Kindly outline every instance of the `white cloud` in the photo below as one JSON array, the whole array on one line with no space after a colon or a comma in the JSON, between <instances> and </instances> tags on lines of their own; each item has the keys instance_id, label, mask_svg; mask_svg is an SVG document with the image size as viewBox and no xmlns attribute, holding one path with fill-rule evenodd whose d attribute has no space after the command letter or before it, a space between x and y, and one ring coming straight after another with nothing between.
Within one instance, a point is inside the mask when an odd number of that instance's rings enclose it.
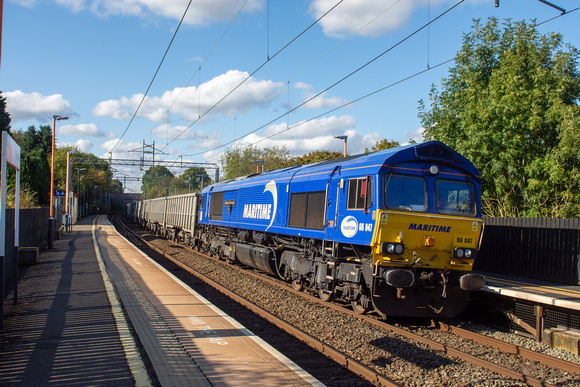
<instances>
[{"instance_id":1,"label":"white cloud","mask_svg":"<svg viewBox=\"0 0 580 387\"><path fill-rule=\"evenodd\" d=\"M356 127L356 121L354 117L349 115L345 115L343 116L336 116L326 117L306 122L302 122L297 124L291 125L291 129L286 131L286 124L281 124L273 125L263 131L264 137L268 137L277 133L281 133L272 138L278 141L293 140L297 138L303 138L307 139L312 137L314 132L318 136L333 136L343 135L346 131Z\"/></svg>"},{"instance_id":2,"label":"white cloud","mask_svg":"<svg viewBox=\"0 0 580 387\"><path fill-rule=\"evenodd\" d=\"M36 0L12 0L17 4L23 6L27 8L32 8L33 6L36 2Z\"/></svg>"},{"instance_id":3,"label":"white cloud","mask_svg":"<svg viewBox=\"0 0 580 387\"><path fill-rule=\"evenodd\" d=\"M424 127L420 127L420 128L410 133L405 133L406 137L410 140L414 140L419 143L424 141L424 137L423 136L425 129ZM406 142L401 144L401 145L405 145L409 143L408 142L407 140Z\"/></svg>"},{"instance_id":4,"label":"white cloud","mask_svg":"<svg viewBox=\"0 0 580 387\"><path fill-rule=\"evenodd\" d=\"M130 100L125 97L122 97L121 100L109 100L98 103L96 107L92 110L92 114L99 116L106 116L121 120L131 119L131 115L128 111L123 109L123 106L131 106L132 104Z\"/></svg>"},{"instance_id":5,"label":"white cloud","mask_svg":"<svg viewBox=\"0 0 580 387\"><path fill-rule=\"evenodd\" d=\"M91 123L89 124L67 125L60 126L57 129L58 134L71 135L80 136L87 137L85 136L96 137L112 137L112 133L106 134L98 129L97 125Z\"/></svg>"},{"instance_id":6,"label":"white cloud","mask_svg":"<svg viewBox=\"0 0 580 387\"><path fill-rule=\"evenodd\" d=\"M315 98L303 105L302 108L309 109L325 109L339 106L344 104L348 101L338 97L326 97L326 91ZM311 98L316 94L313 90L313 86L302 82L297 82L294 87L303 90L303 100L305 101Z\"/></svg>"},{"instance_id":7,"label":"white cloud","mask_svg":"<svg viewBox=\"0 0 580 387\"><path fill-rule=\"evenodd\" d=\"M52 122L52 115L60 115L64 116L72 113L69 102L63 98L62 94L56 94L45 96L37 92L29 93L22 92L21 90L17 90L10 92L4 92L3 94L6 99L7 111L10 115L12 122L31 120L35 120L46 123Z\"/></svg>"},{"instance_id":8,"label":"white cloud","mask_svg":"<svg viewBox=\"0 0 580 387\"><path fill-rule=\"evenodd\" d=\"M175 139L182 141L203 141L207 144L208 138L218 138L222 136L215 133L208 134L201 130L193 130L185 126L171 126L166 124L158 127L151 131L159 138L172 140ZM191 145L187 147L190 149L196 149Z\"/></svg>"},{"instance_id":9,"label":"white cloud","mask_svg":"<svg viewBox=\"0 0 580 387\"><path fill-rule=\"evenodd\" d=\"M291 155L300 156L318 150L326 150L342 152L344 144L342 140L336 139L335 136L342 135L348 135L347 150L349 154L356 154L364 152L365 147L369 148L382 138L380 134L376 132L363 136L356 131L356 119L349 115L328 117L292 125L290 130L286 130L286 124L279 124L271 126L259 134L255 133L245 137L235 144L242 146L253 144L261 148L285 147Z\"/></svg>"},{"instance_id":10,"label":"white cloud","mask_svg":"<svg viewBox=\"0 0 580 387\"><path fill-rule=\"evenodd\" d=\"M259 80L252 77L248 79L231 94L221 101L228 93L242 83L250 74L236 70L231 70L226 73L216 77L198 87L177 88L164 92L161 96L147 97L140 108L138 115L153 122L163 119L166 112L171 106L171 113L179 114L188 121L194 121L210 109L210 116L219 114L231 116L246 110L257 104L266 105L272 102L283 83L266 80ZM106 116L118 119L129 119L134 113L144 94L135 94L129 98L125 97L118 100L109 100L100 102L91 112L98 116Z\"/></svg>"},{"instance_id":11,"label":"white cloud","mask_svg":"<svg viewBox=\"0 0 580 387\"><path fill-rule=\"evenodd\" d=\"M320 21L325 34L332 37L345 37L355 32L364 27L358 34L369 36L377 36L396 29L407 23L411 15L414 10L427 4L427 0L397 0L379 1L357 0L345 0ZM336 0L313 0L310 7L310 11L316 20L329 10L336 4Z\"/></svg>"},{"instance_id":12,"label":"white cloud","mask_svg":"<svg viewBox=\"0 0 580 387\"><path fill-rule=\"evenodd\" d=\"M119 141L119 138L115 138L110 140L106 141L98 146L106 152L99 156L109 158L109 152L115 147L111 158L118 159L137 159L135 152L141 150L143 146L143 144L139 142L131 142Z\"/></svg>"},{"instance_id":13,"label":"white cloud","mask_svg":"<svg viewBox=\"0 0 580 387\"><path fill-rule=\"evenodd\" d=\"M93 144L91 141L83 139L78 139L74 144L81 152L88 153L92 149L93 145Z\"/></svg>"},{"instance_id":14,"label":"white cloud","mask_svg":"<svg viewBox=\"0 0 580 387\"><path fill-rule=\"evenodd\" d=\"M86 10L103 17L116 15L146 17L154 15L172 19L180 20L188 4L188 0L54 0L59 4L68 7L74 12L78 12ZM244 0L200 0L192 2L184 22L193 25L206 25L214 21L227 20L232 18L244 3ZM247 12L252 12L263 8L263 0L249 0L243 10ZM27 3L32 3L34 0L18 0Z\"/></svg>"}]
</instances>

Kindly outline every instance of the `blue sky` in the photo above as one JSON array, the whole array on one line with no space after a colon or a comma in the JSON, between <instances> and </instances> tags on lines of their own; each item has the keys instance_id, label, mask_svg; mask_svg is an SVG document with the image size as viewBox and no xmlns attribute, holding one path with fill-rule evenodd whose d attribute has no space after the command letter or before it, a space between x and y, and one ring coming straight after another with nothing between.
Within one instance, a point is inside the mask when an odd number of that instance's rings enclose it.
<instances>
[{"instance_id":1,"label":"blue sky","mask_svg":"<svg viewBox=\"0 0 580 387\"><path fill-rule=\"evenodd\" d=\"M490 17L545 21L562 13L538 0L501 0L497 9L493 0L292 0L194 0L134 121L128 124L148 87L186 9L189 0L4 0L0 86L12 119L12 130L24 130L31 125L51 125L54 113L71 118L57 123L57 144L74 144L87 153L120 159L139 159L140 153L131 151L156 143L157 159L218 163L220 154L229 147L253 144L260 147L285 146L293 156L321 149L342 151L343 143L333 136L348 135L348 154L356 154L384 138L406 144L411 138L421 141L421 125L417 116L418 100L426 100L432 83L439 85L452 63L439 66L460 51L463 33L469 31L476 17L484 22ZM541 33L562 32L564 40L580 48L579 10L539 26ZM568 11L580 7L578 0L551 0ZM118 167L120 175L141 176L139 169ZM411 34L446 11L450 11L416 34ZM328 10L332 10L316 24L304 31ZM363 68L355 71L384 52L386 53ZM305 105L305 100L328 90ZM139 183L129 184L130 189L138 190ZM359 98L385 88L366 98Z\"/></svg>"}]
</instances>

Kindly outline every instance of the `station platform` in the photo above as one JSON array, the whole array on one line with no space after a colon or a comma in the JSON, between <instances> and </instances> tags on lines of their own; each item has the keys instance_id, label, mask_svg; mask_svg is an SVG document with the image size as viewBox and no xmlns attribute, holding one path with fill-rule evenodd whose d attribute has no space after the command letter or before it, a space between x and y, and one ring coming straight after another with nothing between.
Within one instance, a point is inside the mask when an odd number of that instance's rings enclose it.
<instances>
[{"instance_id":1,"label":"station platform","mask_svg":"<svg viewBox=\"0 0 580 387\"><path fill-rule=\"evenodd\" d=\"M54 241L54 249L42 251L39 264L24 268L19 284L18 304L13 305L11 293L4 302L4 328L0 333L0 385L185 386L296 385L321 385L315 378L193 291L119 235L104 216L84 218L73 227L73 231Z\"/></svg>"},{"instance_id":2,"label":"station platform","mask_svg":"<svg viewBox=\"0 0 580 387\"><path fill-rule=\"evenodd\" d=\"M580 311L580 286L567 285L532 279L514 277L510 276L484 272L478 272L486 277L486 285L483 290L486 292L522 300L570 310Z\"/></svg>"}]
</instances>

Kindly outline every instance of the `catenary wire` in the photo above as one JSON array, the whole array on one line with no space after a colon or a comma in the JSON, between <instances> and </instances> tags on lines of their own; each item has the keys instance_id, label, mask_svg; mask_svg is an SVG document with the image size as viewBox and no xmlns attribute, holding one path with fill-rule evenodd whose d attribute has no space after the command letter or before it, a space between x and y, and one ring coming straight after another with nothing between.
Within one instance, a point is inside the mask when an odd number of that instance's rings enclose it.
<instances>
[{"instance_id":1,"label":"catenary wire","mask_svg":"<svg viewBox=\"0 0 580 387\"><path fill-rule=\"evenodd\" d=\"M169 51L176 36L185 17L192 2L192 0L190 0L185 10L177 27L167 48L161 60L153 77L150 82L148 87L142 98L131 119L124 131L117 142L110 151L111 154L116 148L124 137L135 118L143 103L157 75Z\"/></svg>"},{"instance_id":2,"label":"catenary wire","mask_svg":"<svg viewBox=\"0 0 580 387\"><path fill-rule=\"evenodd\" d=\"M347 41L351 39L376 20L390 10L402 0L398 0L392 4L371 20L362 26L357 30L320 56L307 66L292 76L283 84L277 88L274 89L259 100L257 101L239 114L220 126L217 130L221 129L237 119L241 115L245 114L277 92L283 87L289 84L294 79L322 60L322 59L341 46ZM190 156L194 154L186 154L185 156ZM234 143L238 139L234 137ZM289 111L285 114L288 115Z\"/></svg>"},{"instance_id":3,"label":"catenary wire","mask_svg":"<svg viewBox=\"0 0 580 387\"><path fill-rule=\"evenodd\" d=\"M306 120L289 127L281 131L256 141L254 143L245 145L244 148L261 142L299 126L357 102L376 94L424 73L430 70L437 68L456 59L452 58L402 79L380 89L374 91L349 102ZM192 156L204 154L204 153L222 148L251 134L263 128L286 115L291 111L289 111L260 127L248 133L220 146L200 152L186 155L187 156ZM551 18L539 23L535 23L535 27L541 25L577 11L580 10L580 6L560 15ZM294 108L293 111L297 109L323 93L338 84L341 80L323 91ZM440 14L437 18L430 21L430 23L434 21L444 14ZM392 47L385 52L379 55L379 57L392 49ZM453 9L462 2L463 0L452 7ZM445 13L451 10L451 8L444 12ZM195 122L188 127L189 129ZM413 34L417 32L416 30ZM400 41L397 45L401 43ZM352 72L349 76L353 74Z\"/></svg>"},{"instance_id":4,"label":"catenary wire","mask_svg":"<svg viewBox=\"0 0 580 387\"><path fill-rule=\"evenodd\" d=\"M202 62L186 84L181 90L174 100L167 109L167 114L181 96L185 90L191 83L195 76L200 73L201 69L215 50L226 34L240 14L246 5L249 0L246 0L231 21L222 34L218 39L210 51L203 60ZM165 112L164 114L157 122L151 132L158 126L165 116Z\"/></svg>"},{"instance_id":5,"label":"catenary wire","mask_svg":"<svg viewBox=\"0 0 580 387\"><path fill-rule=\"evenodd\" d=\"M171 144L181 136L195 124L199 121L221 103L229 96L260 70L273 59L277 56L299 38L309 30L333 10L340 4L345 0L341 0L325 13L317 19L310 25L279 50L271 57L269 58L237 85L218 101L207 110L197 119L176 136L173 140L168 143L163 149L164 149Z\"/></svg>"},{"instance_id":6,"label":"catenary wire","mask_svg":"<svg viewBox=\"0 0 580 387\"><path fill-rule=\"evenodd\" d=\"M290 112L296 110L324 93L345 79L380 57L428 25L423 26L396 44L344 78L297 106L293 109L277 117L265 124L243 135L217 147L189 155L190 156L200 155L204 153L222 148L242 139L243 138L264 128L278 120ZM244 146L242 148L249 147L299 126L357 102L361 100L369 97L379 92L426 72L429 68L405 78L392 84L365 95L354 100L332 109L300 123L290 126L283 130ZM541 22L534 25L538 26L558 18L576 11L580 9L579 7L562 14ZM428 23L429 24L442 16L457 6L464 1L461 1ZM436 68L441 66L454 60L455 58L440 63L430 68Z\"/></svg>"},{"instance_id":7,"label":"catenary wire","mask_svg":"<svg viewBox=\"0 0 580 387\"><path fill-rule=\"evenodd\" d=\"M288 114L297 110L311 101L315 99L365 68L371 64L421 31L445 15L465 1L466 0L460 0L460 1L440 14L436 17L414 31L387 49L364 64L313 96L304 101L288 111L278 116L257 128L239 137L219 146L193 155L203 154L204 153L222 148L230 144L262 129L282 118Z\"/></svg>"},{"instance_id":8,"label":"catenary wire","mask_svg":"<svg viewBox=\"0 0 580 387\"><path fill-rule=\"evenodd\" d=\"M166 113L169 113L169 111L174 105L180 97L196 75L200 72L202 67L206 62L217 47L221 41L233 24L240 14L243 9L246 5L249 0L245 0L245 1L224 31L213 46L209 53L206 56L196 71L191 77L187 83L185 87L182 88L180 92L168 108ZM150 132L152 132L156 128L166 115L165 113L157 122L154 127ZM139 107L143 103L145 96L144 96ZM133 120L138 112L136 110ZM119 141L113 149L116 147L122 138ZM160 69L158 68L157 72ZM125 131L127 131L128 127ZM133 172L137 172L136 170ZM191 0L190 3L191 5ZM186 11L187 13L187 8ZM185 12L184 15L185 17ZM174 36L175 38L175 33Z\"/></svg>"}]
</instances>

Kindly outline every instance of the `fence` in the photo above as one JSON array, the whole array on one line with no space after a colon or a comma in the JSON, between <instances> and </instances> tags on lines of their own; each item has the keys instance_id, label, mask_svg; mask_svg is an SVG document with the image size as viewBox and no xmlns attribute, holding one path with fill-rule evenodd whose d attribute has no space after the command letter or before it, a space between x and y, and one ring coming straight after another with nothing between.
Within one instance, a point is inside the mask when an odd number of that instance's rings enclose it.
<instances>
[{"instance_id":1,"label":"fence","mask_svg":"<svg viewBox=\"0 0 580 387\"><path fill-rule=\"evenodd\" d=\"M20 247L36 247L45 248L48 242L48 230L49 208L24 209L20 209L19 236L19 243ZM14 245L14 209L6 209L6 244L4 277L5 291L11 288L14 278L14 273L17 251ZM60 229L63 210L60 206L56 211L55 222L55 229Z\"/></svg>"},{"instance_id":2,"label":"fence","mask_svg":"<svg viewBox=\"0 0 580 387\"><path fill-rule=\"evenodd\" d=\"M518 218L484 218L485 228L480 251L473 267L478 270L527 278L532 278L574 285L580 284L579 278L580 238L580 219Z\"/></svg>"}]
</instances>

